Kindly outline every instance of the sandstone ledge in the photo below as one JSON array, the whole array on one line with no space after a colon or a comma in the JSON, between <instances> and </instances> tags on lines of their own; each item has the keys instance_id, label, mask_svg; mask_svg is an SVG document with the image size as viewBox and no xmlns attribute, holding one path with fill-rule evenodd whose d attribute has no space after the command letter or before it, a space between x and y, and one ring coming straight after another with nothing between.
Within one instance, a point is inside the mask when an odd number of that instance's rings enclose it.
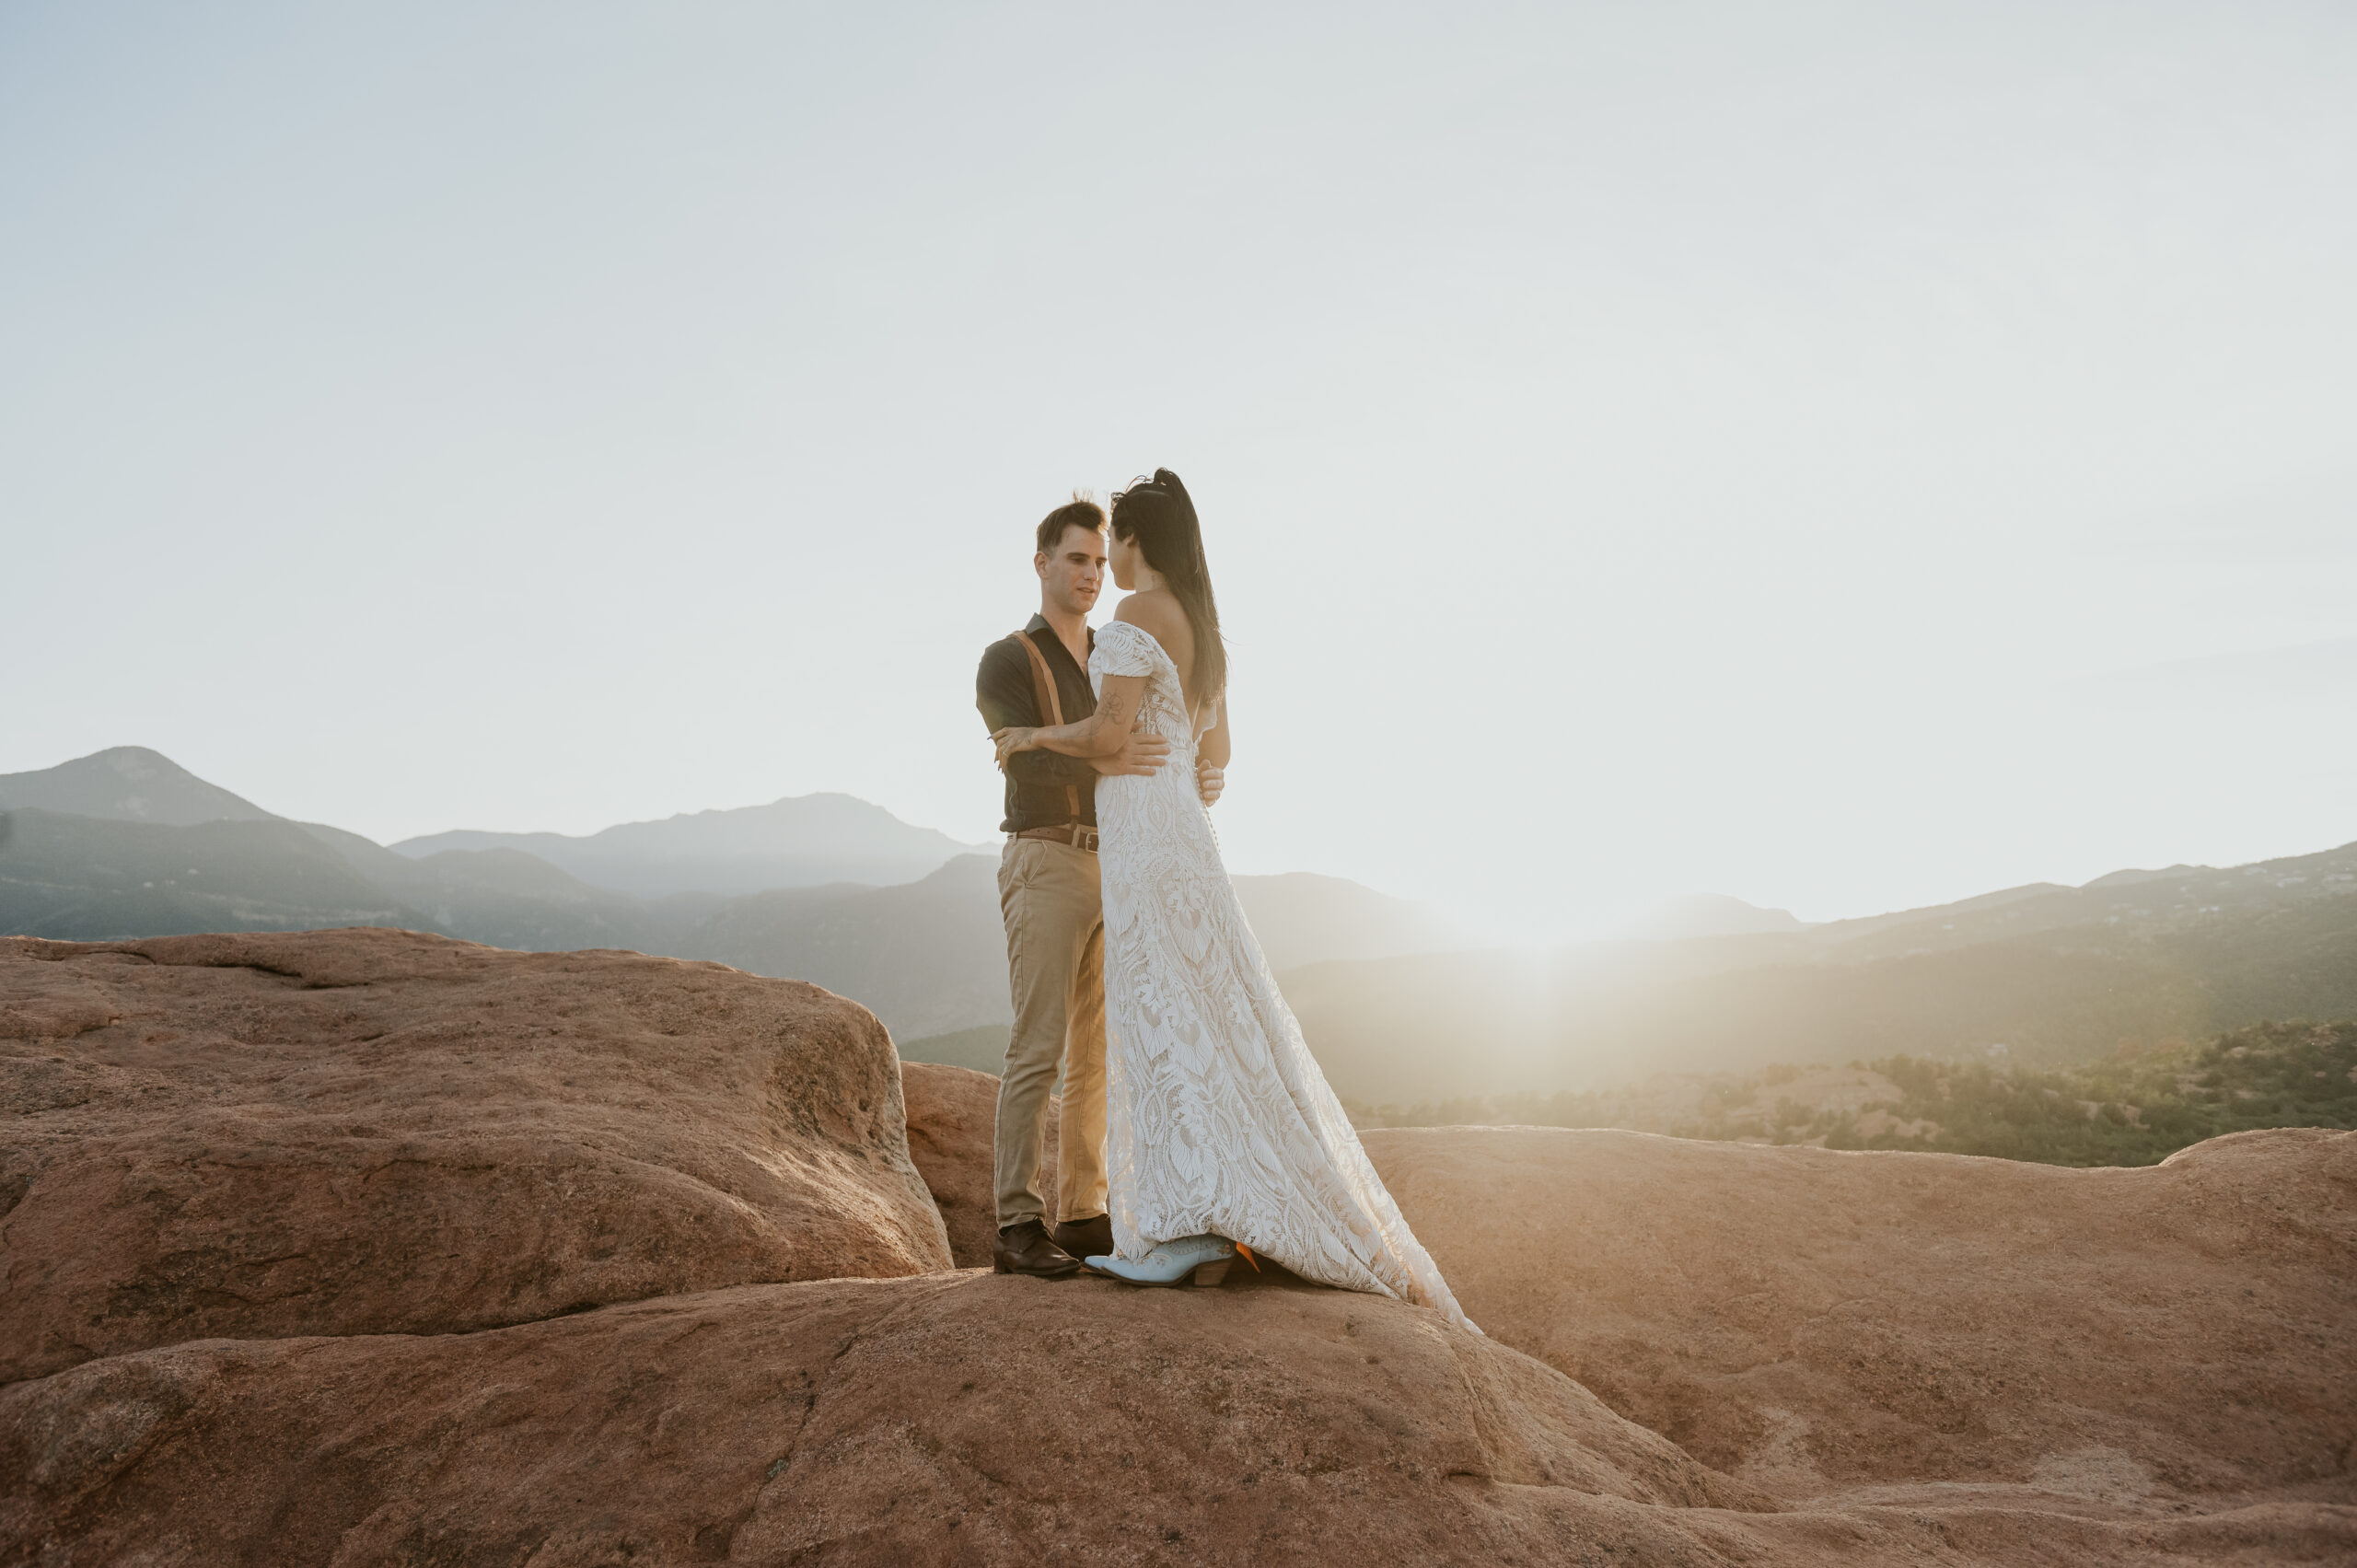
<instances>
[{"instance_id":1,"label":"sandstone ledge","mask_svg":"<svg viewBox=\"0 0 2357 1568\"><path fill-rule=\"evenodd\" d=\"M0 1380L38 1376L97 1356L198 1338L468 1330L540 1318L588 1306L759 1281L923 1273L951 1262L938 1216L906 1152L898 1066L888 1036L865 1010L809 985L629 953L516 954L407 932L361 930L81 945L5 939L0 946Z\"/></svg>"},{"instance_id":2,"label":"sandstone ledge","mask_svg":"<svg viewBox=\"0 0 2357 1568\"><path fill-rule=\"evenodd\" d=\"M1617 1415L1552 1369L1413 1307L1272 1281L1208 1292L1138 1292L1097 1280L1047 1283L972 1272L883 1282L819 1282L668 1297L472 1335L209 1342L108 1359L1 1391L0 1506L0 1560L52 1563L277 1562L908 1563L1284 1562L1817 1564L2344 1561L2357 1547L2357 1508L2282 1504L2192 1517L2107 1516L2050 1500L1972 1496L1783 1513Z\"/></svg>"},{"instance_id":3,"label":"sandstone ledge","mask_svg":"<svg viewBox=\"0 0 2357 1568\"><path fill-rule=\"evenodd\" d=\"M2357 1135L2286 1132L2215 1140L2150 1171L2073 1171L1937 1156L1833 1154L1538 1128L1374 1132L1367 1147L1490 1340L1400 1304L1237 1271L1219 1292L1150 1292L948 1271L988 1256L991 1078L949 1068L900 1068L872 1016L818 988L625 953L513 955L400 932L363 931L88 945L0 943L0 1562L872 1563L2180 1564L2355 1561Z\"/></svg>"},{"instance_id":4,"label":"sandstone ledge","mask_svg":"<svg viewBox=\"0 0 2357 1568\"><path fill-rule=\"evenodd\" d=\"M2307 1496L2357 1504L2357 1134L2307 1129L2238 1133L2193 1147L2154 1168L2084 1170L1963 1156L1711 1144L1613 1131L1485 1128L1370 1131L1365 1146L1473 1318L1493 1335L1549 1363L1705 1462L1789 1499L1818 1499L1926 1483L2010 1488L2166 1510Z\"/></svg>"}]
</instances>

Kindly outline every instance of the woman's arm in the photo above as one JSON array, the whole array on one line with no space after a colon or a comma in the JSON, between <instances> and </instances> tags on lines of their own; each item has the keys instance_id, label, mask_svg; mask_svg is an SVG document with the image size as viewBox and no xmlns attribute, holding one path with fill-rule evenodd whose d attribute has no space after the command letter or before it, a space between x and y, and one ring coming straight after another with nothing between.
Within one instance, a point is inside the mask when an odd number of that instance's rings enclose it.
<instances>
[{"instance_id":1,"label":"woman's arm","mask_svg":"<svg viewBox=\"0 0 2357 1568\"><path fill-rule=\"evenodd\" d=\"M1198 756L1201 761L1214 768L1224 770L1231 758L1232 745L1226 703L1224 695L1215 700L1213 725L1202 734L1198 742Z\"/></svg>"},{"instance_id":2,"label":"woman's arm","mask_svg":"<svg viewBox=\"0 0 2357 1568\"><path fill-rule=\"evenodd\" d=\"M1002 765L1015 753L1043 749L1083 759L1109 756L1120 751L1137 719L1149 676L1107 676L1095 713L1088 718L1061 726L1008 726L993 734Z\"/></svg>"},{"instance_id":3,"label":"woman's arm","mask_svg":"<svg viewBox=\"0 0 2357 1568\"><path fill-rule=\"evenodd\" d=\"M1231 751L1225 696L1217 700L1212 726L1199 738L1197 756L1197 789L1202 804L1207 808L1216 804L1225 789L1225 772Z\"/></svg>"}]
</instances>

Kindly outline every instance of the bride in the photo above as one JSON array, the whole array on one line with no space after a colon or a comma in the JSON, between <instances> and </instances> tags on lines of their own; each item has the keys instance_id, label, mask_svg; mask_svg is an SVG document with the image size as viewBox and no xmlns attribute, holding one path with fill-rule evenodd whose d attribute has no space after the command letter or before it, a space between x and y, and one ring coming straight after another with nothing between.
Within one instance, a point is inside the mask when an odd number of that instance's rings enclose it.
<instances>
[{"instance_id":1,"label":"bride","mask_svg":"<svg viewBox=\"0 0 2357 1568\"><path fill-rule=\"evenodd\" d=\"M1197 755L1224 769L1230 748L1224 704L1226 662L1194 507L1177 474L1164 469L1113 497L1109 560L1116 586L1132 591L1097 635L1088 668L1098 703L1092 717L1068 726L997 731L999 758L1039 748L1083 758L1112 754L1136 725L1170 741L1170 761L1154 776L1106 776L1096 784L1106 951L1109 1207L1116 1253L1086 1260L1092 1270L1139 1284L1217 1283L1240 1244L1314 1281L1433 1307L1461 1327L1473 1328L1377 1176L1280 993L1236 897L1194 783Z\"/></svg>"}]
</instances>

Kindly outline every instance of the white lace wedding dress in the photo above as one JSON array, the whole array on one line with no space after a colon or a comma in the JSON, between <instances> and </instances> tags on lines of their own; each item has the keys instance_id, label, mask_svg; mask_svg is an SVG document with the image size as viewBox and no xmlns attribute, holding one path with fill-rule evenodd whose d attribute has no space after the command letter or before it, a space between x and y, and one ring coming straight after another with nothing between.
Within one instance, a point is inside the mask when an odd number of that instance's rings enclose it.
<instances>
[{"instance_id":1,"label":"white lace wedding dress","mask_svg":"<svg viewBox=\"0 0 2357 1568\"><path fill-rule=\"evenodd\" d=\"M1209 1233L1237 1242L1308 1279L1432 1307L1463 1328L1473 1328L1373 1168L1278 990L1225 871L1213 830L1194 787L1196 744L1176 667L1155 637L1117 621L1098 629L1088 671L1100 699L1107 676L1147 676L1142 721L1171 742L1170 761L1153 777L1106 776L1096 786L1106 952L1109 1207L1118 1253L1136 1260L1160 1241Z\"/></svg>"}]
</instances>

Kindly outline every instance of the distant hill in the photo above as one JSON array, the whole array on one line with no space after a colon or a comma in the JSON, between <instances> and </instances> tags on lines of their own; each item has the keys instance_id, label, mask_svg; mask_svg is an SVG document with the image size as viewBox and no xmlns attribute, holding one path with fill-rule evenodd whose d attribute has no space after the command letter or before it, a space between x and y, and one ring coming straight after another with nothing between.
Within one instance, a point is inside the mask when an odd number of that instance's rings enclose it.
<instances>
[{"instance_id":1,"label":"distant hill","mask_svg":"<svg viewBox=\"0 0 2357 1568\"><path fill-rule=\"evenodd\" d=\"M2357 1016L2357 843L2332 851L2232 869L2189 867L2072 889L2043 884L1899 913L1779 933L1664 943L1592 944L1542 956L1472 953L1312 966L1283 977L1306 1036L1340 1092L1369 1103L1438 1100L1459 1095L1582 1089L1658 1070L1741 1071L1777 1062L1834 1062L1904 1054L1975 1058L2000 1045L2015 1063L2060 1065L2132 1045L2197 1039L2271 1018Z\"/></svg>"},{"instance_id":2,"label":"distant hill","mask_svg":"<svg viewBox=\"0 0 2357 1568\"><path fill-rule=\"evenodd\" d=\"M2200 1046L2173 1040L2049 1070L2024 1069L2002 1058L1969 1062L1898 1056L1840 1066L1779 1064L1747 1073L1663 1073L1606 1089L1541 1095L1527 1091L1406 1107L1351 1108L1360 1125L1420 1126L1496 1124L1627 1129L1682 1138L1854 1149L1908 1149L2086 1167L2151 1165L2203 1140L2251 1129L2290 1127L2357 1128L2357 1022L2269 1021L2225 1033Z\"/></svg>"},{"instance_id":3,"label":"distant hill","mask_svg":"<svg viewBox=\"0 0 2357 1568\"><path fill-rule=\"evenodd\" d=\"M0 930L83 941L190 932L390 923L527 951L611 947L721 961L759 973L808 980L866 1004L903 1040L958 1035L953 1059L997 1060L1011 1019L993 854L965 854L954 841L845 796L811 796L741 811L703 812L587 836L447 833L389 848L333 826L289 822L198 779L155 753L127 749L9 781L33 781L0 817ZM1277 964L1386 956L1447 942L1447 929L1419 907L1340 878L1298 874L1237 879L1240 899ZM882 887L852 878L726 892L769 877L847 869L899 878ZM185 816L219 808L238 816L180 823L125 816L133 807ZM720 888L644 895L611 885L634 880L652 889ZM94 807L93 814L70 814L38 804L61 799ZM597 877L518 846L535 844ZM134 797L116 787L125 780L147 789Z\"/></svg>"},{"instance_id":4,"label":"distant hill","mask_svg":"<svg viewBox=\"0 0 2357 1568\"><path fill-rule=\"evenodd\" d=\"M586 836L458 830L406 840L390 846L397 854L420 858L445 851L517 850L530 854L587 883L647 898L691 891L729 895L847 882L886 886L923 878L956 855L977 851L935 830L904 823L883 808L843 794L814 794L752 807L676 815L666 819L621 824Z\"/></svg>"},{"instance_id":5,"label":"distant hill","mask_svg":"<svg viewBox=\"0 0 2357 1568\"><path fill-rule=\"evenodd\" d=\"M1630 935L1644 939L1677 940L1771 932L1800 931L1806 925L1786 910L1762 908L1725 895L1701 894L1677 900L1656 910Z\"/></svg>"},{"instance_id":6,"label":"distant hill","mask_svg":"<svg viewBox=\"0 0 2357 1568\"><path fill-rule=\"evenodd\" d=\"M337 829L275 820L175 826L104 821L28 809L0 816L0 930L62 939L94 940L202 931L390 923L527 951L614 947L717 961L764 975L805 979L863 1002L902 1039L995 1028L1000 1044L1011 1017L994 855L960 855L917 881L882 888L849 883L772 889L734 898L688 893L650 900L589 884L515 848L447 850L414 859ZM1383 956L1421 931L1445 930L1412 906L1337 877L1237 877L1247 912L1274 952Z\"/></svg>"},{"instance_id":7,"label":"distant hill","mask_svg":"<svg viewBox=\"0 0 2357 1568\"><path fill-rule=\"evenodd\" d=\"M2193 865L2115 873L2078 889L2037 883L1929 908L1811 926L1726 899L1697 911L1704 927L1771 927L1585 945L1539 955L1457 949L1449 931L1420 908L1337 877L1237 877L1239 898L1337 1090L1372 1106L1500 1093L1573 1091L1657 1071L1745 1071L1778 1062L2004 1055L2027 1067L2083 1062L2129 1044L2200 1039L2270 1018L2357 1016L2357 843L2335 851L2224 870ZM203 931L389 923L521 949L633 948L812 981L866 1004L911 1047L958 1062L993 1060L1011 1020L993 854L949 854L890 886L843 880L750 890L630 892L517 845L544 840L601 875L670 889L841 865L917 865L956 842L845 796L807 796L745 812L706 812L592 835L439 835L392 850L336 828L286 821L135 748L0 780L0 931L94 940ZM820 828L842 823L849 847L830 861ZM749 842L752 870L704 856ZM238 814L188 823L162 819L217 808Z\"/></svg>"},{"instance_id":8,"label":"distant hill","mask_svg":"<svg viewBox=\"0 0 2357 1568\"><path fill-rule=\"evenodd\" d=\"M709 958L755 972L805 979L865 1004L899 1037L932 1036L1011 1020L1005 947L996 884L997 858L971 854L952 860L918 882L882 888L850 886L775 889L731 900L681 936L682 956Z\"/></svg>"},{"instance_id":9,"label":"distant hill","mask_svg":"<svg viewBox=\"0 0 2357 1568\"><path fill-rule=\"evenodd\" d=\"M364 924L417 927L429 923L396 894L355 872L343 857L295 824L277 820L225 820L189 825L107 820L20 807L0 815L0 931L59 939L91 940L238 930L290 930Z\"/></svg>"},{"instance_id":10,"label":"distant hill","mask_svg":"<svg viewBox=\"0 0 2357 1568\"><path fill-rule=\"evenodd\" d=\"M1461 935L1424 906L1380 893L1345 878L1298 872L1234 877L1239 899L1271 969L1280 971L1308 964L1341 958L1375 958L1465 947Z\"/></svg>"},{"instance_id":11,"label":"distant hill","mask_svg":"<svg viewBox=\"0 0 2357 1568\"><path fill-rule=\"evenodd\" d=\"M958 1049L1000 1056L1012 1016L995 855L962 855L920 881L897 887L778 889L730 901L679 938L680 955L710 958L757 972L807 979L866 1004L900 1038L923 1039L995 1028L997 1046L977 1033ZM1449 928L1419 907L1340 877L1289 874L1234 878L1247 918L1271 955L1336 955L1379 958L1411 949L1419 938L1446 943Z\"/></svg>"},{"instance_id":12,"label":"distant hill","mask_svg":"<svg viewBox=\"0 0 2357 1568\"><path fill-rule=\"evenodd\" d=\"M221 820L257 821L280 820L271 812L193 775L157 751L139 747L117 747L39 771L0 775L0 811L24 807L98 819L187 825Z\"/></svg>"},{"instance_id":13,"label":"distant hill","mask_svg":"<svg viewBox=\"0 0 2357 1568\"><path fill-rule=\"evenodd\" d=\"M981 1026L944 1035L906 1040L895 1039L902 1060L960 1066L996 1074L1003 1071L1011 1028L1007 1026Z\"/></svg>"}]
</instances>

